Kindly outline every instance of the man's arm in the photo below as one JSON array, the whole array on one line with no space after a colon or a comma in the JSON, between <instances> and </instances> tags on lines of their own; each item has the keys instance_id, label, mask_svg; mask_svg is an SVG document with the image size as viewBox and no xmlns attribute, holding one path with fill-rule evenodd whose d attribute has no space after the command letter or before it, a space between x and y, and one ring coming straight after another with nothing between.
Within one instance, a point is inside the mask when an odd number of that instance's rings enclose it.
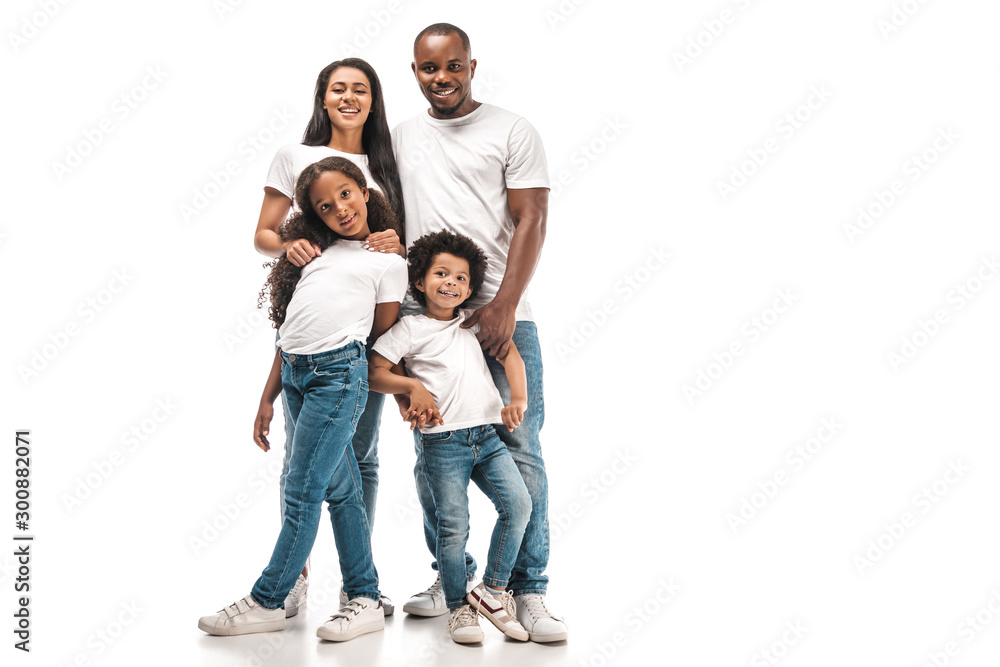
<instances>
[{"instance_id":1,"label":"man's arm","mask_svg":"<svg viewBox=\"0 0 1000 667\"><path fill-rule=\"evenodd\" d=\"M499 358L505 357L516 323L516 308L537 266L545 237L549 192L549 188L529 188L525 189L508 189L507 199L515 229L510 245L504 277L494 300L480 308L460 326L467 328L479 323L479 332L477 336L484 351Z\"/></svg>"}]
</instances>

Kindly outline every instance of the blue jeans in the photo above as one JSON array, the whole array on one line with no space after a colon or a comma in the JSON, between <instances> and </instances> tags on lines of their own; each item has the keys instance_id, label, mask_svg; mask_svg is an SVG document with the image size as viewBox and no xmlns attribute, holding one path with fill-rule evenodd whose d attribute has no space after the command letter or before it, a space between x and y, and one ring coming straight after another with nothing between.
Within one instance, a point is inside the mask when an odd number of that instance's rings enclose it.
<instances>
[{"instance_id":1,"label":"blue jeans","mask_svg":"<svg viewBox=\"0 0 1000 667\"><path fill-rule=\"evenodd\" d=\"M486 584L498 588L506 588L531 511L531 501L520 474L509 453L499 438L492 424L422 435L422 452L420 464L435 504L436 516L436 556L447 606L454 609L466 604L466 545L469 533L468 489L470 479L476 476L477 484L492 501L499 514L492 533L488 558L483 579Z\"/></svg>"},{"instance_id":2,"label":"blue jeans","mask_svg":"<svg viewBox=\"0 0 1000 667\"><path fill-rule=\"evenodd\" d=\"M290 355L282 352L282 383L294 432L289 470L284 489L285 509L281 530L270 561L250 592L263 608L272 609L281 607L304 565L314 543L324 500L328 503L347 596L379 600L378 577L372 558L369 529L360 484L360 474L354 461L351 440L367 401L367 361L362 343L352 343L336 350L310 355ZM333 474L346 469L347 474Z\"/></svg>"},{"instance_id":3,"label":"blue jeans","mask_svg":"<svg viewBox=\"0 0 1000 667\"><path fill-rule=\"evenodd\" d=\"M548 578L544 573L547 566L549 553L548 484L539 438L544 419L544 409L541 352L535 324L529 321L517 321L513 340L525 364L528 390L528 406L521 424L511 433L500 424L496 429L498 436L506 446L518 469L531 499L531 515L511 575L508 588L516 595L546 592ZM420 467L421 433L415 430L414 435L418 462L414 470L419 499L423 510L425 542L433 555L437 544L434 500ZM487 357L488 366L505 405L510 402L510 390L503 367L493 358ZM467 576L473 576L476 570L476 563L470 554L465 553ZM474 472L472 480L489 495Z\"/></svg>"}]
</instances>

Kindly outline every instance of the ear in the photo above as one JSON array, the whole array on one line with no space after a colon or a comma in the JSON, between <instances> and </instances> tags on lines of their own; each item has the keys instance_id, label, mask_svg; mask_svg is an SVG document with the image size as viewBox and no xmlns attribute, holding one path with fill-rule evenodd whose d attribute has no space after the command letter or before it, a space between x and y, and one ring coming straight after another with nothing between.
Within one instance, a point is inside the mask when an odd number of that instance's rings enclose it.
<instances>
[{"instance_id":1,"label":"ear","mask_svg":"<svg viewBox=\"0 0 1000 667\"><path fill-rule=\"evenodd\" d=\"M421 292L425 292L424 282L423 278L419 278L414 282L414 286Z\"/></svg>"},{"instance_id":2,"label":"ear","mask_svg":"<svg viewBox=\"0 0 1000 667\"><path fill-rule=\"evenodd\" d=\"M474 78L477 63L476 59L472 59L470 63L470 79Z\"/></svg>"},{"instance_id":3,"label":"ear","mask_svg":"<svg viewBox=\"0 0 1000 667\"><path fill-rule=\"evenodd\" d=\"M412 62L411 63L411 69L415 77L417 76L417 69L415 61L414 61Z\"/></svg>"},{"instance_id":4,"label":"ear","mask_svg":"<svg viewBox=\"0 0 1000 667\"><path fill-rule=\"evenodd\" d=\"M364 201L367 202L369 201L369 192L368 188L361 188L363 196Z\"/></svg>"}]
</instances>

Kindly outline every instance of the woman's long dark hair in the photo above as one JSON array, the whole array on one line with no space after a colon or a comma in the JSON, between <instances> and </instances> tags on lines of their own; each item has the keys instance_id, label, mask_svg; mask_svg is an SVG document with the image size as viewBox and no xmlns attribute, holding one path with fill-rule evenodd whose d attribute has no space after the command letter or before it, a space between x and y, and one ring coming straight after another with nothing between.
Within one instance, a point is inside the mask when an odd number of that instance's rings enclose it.
<instances>
[{"instance_id":1,"label":"woman's long dark hair","mask_svg":"<svg viewBox=\"0 0 1000 667\"><path fill-rule=\"evenodd\" d=\"M361 188L367 188L366 179L360 168L350 160L342 157L328 157L303 169L296 183L295 199L300 209L278 230L281 242L303 238L324 250L343 238L328 227L316 213L310 202L310 188L323 172L340 172L352 180ZM277 329L285 322L287 308L301 275L301 267L295 266L284 255L268 266L272 268L258 299L259 308L270 298L269 316ZM367 204L367 223L371 233L395 229L402 239L400 225L392 207L384 196L377 191L369 189L369 198Z\"/></svg>"},{"instance_id":2,"label":"woman's long dark hair","mask_svg":"<svg viewBox=\"0 0 1000 667\"><path fill-rule=\"evenodd\" d=\"M368 158L368 165L374 179L390 202L401 225L405 220L404 208L398 170L392 147L391 135L387 122L382 87L377 75L371 65L359 58L346 58L329 64L318 74L314 95L314 107L311 119L303 135L302 144L313 146L328 146L332 137L330 117L323 107L330 78L335 70L342 67L356 68L364 73L370 82L371 109L362 131L362 147ZM405 243L402 231L399 238Z\"/></svg>"}]
</instances>

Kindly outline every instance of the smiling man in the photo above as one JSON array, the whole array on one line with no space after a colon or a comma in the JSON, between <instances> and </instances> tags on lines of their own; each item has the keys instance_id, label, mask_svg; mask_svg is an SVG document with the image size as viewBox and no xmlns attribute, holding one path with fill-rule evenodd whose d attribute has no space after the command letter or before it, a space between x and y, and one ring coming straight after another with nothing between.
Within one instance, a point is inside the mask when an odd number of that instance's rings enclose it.
<instances>
[{"instance_id":1,"label":"smiling man","mask_svg":"<svg viewBox=\"0 0 1000 667\"><path fill-rule=\"evenodd\" d=\"M473 98L472 83L476 68L467 34L452 24L440 23L425 28L415 39L412 69L430 109L394 128L393 137L406 211L406 238L411 242L424 235L444 229L470 237L487 253L488 265L482 287L466 304L477 311L463 326L479 325L478 337L497 387L506 404L510 399L510 388L497 356L503 358L512 339L525 362L529 399L524 421L512 432L496 429L518 467L532 501L531 516L508 585L517 604L517 618L535 642L549 642L567 639L565 622L548 611L545 601L549 549L548 488L539 435L544 419L541 355L537 332L525 293L538 261L545 235L549 187L548 171L543 146L535 129L522 117ZM436 542L435 504L419 466L422 443L420 432L414 430L418 459L415 475L424 515L425 540L434 554ZM404 607L405 612L430 617L444 614L447 610L439 579L426 591L411 598ZM466 553L468 578L473 581L477 565ZM403 306L404 315L419 312L415 303L409 298Z\"/></svg>"}]
</instances>

